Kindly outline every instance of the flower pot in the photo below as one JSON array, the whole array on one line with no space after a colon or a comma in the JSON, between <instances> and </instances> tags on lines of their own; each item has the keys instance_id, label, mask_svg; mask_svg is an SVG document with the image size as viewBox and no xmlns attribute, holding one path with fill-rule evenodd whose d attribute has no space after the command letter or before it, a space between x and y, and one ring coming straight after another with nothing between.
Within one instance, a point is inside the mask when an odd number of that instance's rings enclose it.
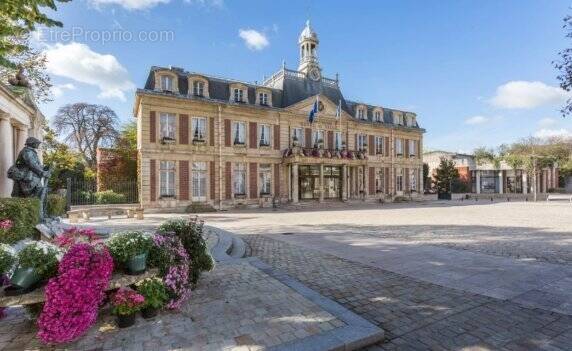
<instances>
[{"instance_id":1,"label":"flower pot","mask_svg":"<svg viewBox=\"0 0 572 351\"><path fill-rule=\"evenodd\" d=\"M137 255L133 257L129 260L126 263L127 273L132 275L136 275L144 273L146 269L146 262L148 254L146 251L145 253Z\"/></svg>"},{"instance_id":2,"label":"flower pot","mask_svg":"<svg viewBox=\"0 0 572 351\"><path fill-rule=\"evenodd\" d=\"M23 290L26 290L32 287L40 281L40 277L37 274L34 268L29 268L31 267L26 268L18 267L15 271L10 280L11 284Z\"/></svg>"},{"instance_id":3,"label":"flower pot","mask_svg":"<svg viewBox=\"0 0 572 351\"><path fill-rule=\"evenodd\" d=\"M125 315L118 315L116 321L119 328L126 328L131 326L135 324L136 315L134 312L133 314Z\"/></svg>"},{"instance_id":4,"label":"flower pot","mask_svg":"<svg viewBox=\"0 0 572 351\"><path fill-rule=\"evenodd\" d=\"M143 318L147 319L152 318L156 316L158 312L158 308L148 307L143 309L142 309L141 313Z\"/></svg>"}]
</instances>

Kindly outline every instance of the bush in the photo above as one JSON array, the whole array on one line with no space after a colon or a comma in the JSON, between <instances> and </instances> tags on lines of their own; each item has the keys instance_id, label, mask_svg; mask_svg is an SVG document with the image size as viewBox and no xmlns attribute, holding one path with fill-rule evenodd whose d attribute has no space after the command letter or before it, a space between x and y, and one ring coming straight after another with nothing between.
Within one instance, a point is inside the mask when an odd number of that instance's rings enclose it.
<instances>
[{"instance_id":1,"label":"bush","mask_svg":"<svg viewBox=\"0 0 572 351\"><path fill-rule=\"evenodd\" d=\"M126 201L126 197L124 194L116 193L112 190L105 190L107 191L102 191L94 193L96 204L116 204L125 203Z\"/></svg>"},{"instance_id":2,"label":"bush","mask_svg":"<svg viewBox=\"0 0 572 351\"><path fill-rule=\"evenodd\" d=\"M27 238L32 238L36 236L35 226L39 223L39 200L35 198L2 198L0 201L0 220L9 219L13 222L13 226L0 236L0 242L5 243L12 244L20 240Z\"/></svg>"},{"instance_id":3,"label":"bush","mask_svg":"<svg viewBox=\"0 0 572 351\"><path fill-rule=\"evenodd\" d=\"M179 237L185 249L189 255L191 263L189 270L189 275L192 283L195 284L198 280L202 271L210 271L214 266L214 262L208 251L208 248L203 236L203 221L200 221L196 216L188 220L180 219L168 220L159 227L159 231L165 233L172 232Z\"/></svg>"},{"instance_id":4,"label":"bush","mask_svg":"<svg viewBox=\"0 0 572 351\"><path fill-rule=\"evenodd\" d=\"M136 291L140 294L145 298L145 302L143 308L148 308L159 309L163 307L169 299L166 287L160 278L148 278L141 281L136 284Z\"/></svg>"},{"instance_id":5,"label":"bush","mask_svg":"<svg viewBox=\"0 0 572 351\"><path fill-rule=\"evenodd\" d=\"M18 254L18 266L24 268L33 268L40 279L45 280L56 275L59 261L63 255L63 251L61 249L54 245L44 241L35 241L26 245Z\"/></svg>"},{"instance_id":6,"label":"bush","mask_svg":"<svg viewBox=\"0 0 572 351\"><path fill-rule=\"evenodd\" d=\"M153 244L152 237L149 235L139 231L128 231L124 232L120 232L113 235L106 243L115 262L124 263L130 259L138 255L149 252Z\"/></svg>"},{"instance_id":7,"label":"bush","mask_svg":"<svg viewBox=\"0 0 572 351\"><path fill-rule=\"evenodd\" d=\"M15 250L10 246L6 244L0 244L0 276L7 273L11 270L14 265L16 261ZM1 282L0 285L1 287Z\"/></svg>"},{"instance_id":8,"label":"bush","mask_svg":"<svg viewBox=\"0 0 572 351\"><path fill-rule=\"evenodd\" d=\"M58 217L63 215L66 213L66 209L67 201L65 197L58 194L49 194L47 197L47 212L48 216L53 217Z\"/></svg>"}]
</instances>

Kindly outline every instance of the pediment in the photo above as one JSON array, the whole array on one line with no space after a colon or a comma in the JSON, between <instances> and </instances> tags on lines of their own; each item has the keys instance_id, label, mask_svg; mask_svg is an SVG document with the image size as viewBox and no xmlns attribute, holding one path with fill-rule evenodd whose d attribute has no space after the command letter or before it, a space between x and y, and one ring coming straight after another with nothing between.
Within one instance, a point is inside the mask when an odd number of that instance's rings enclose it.
<instances>
[{"instance_id":1,"label":"pediment","mask_svg":"<svg viewBox=\"0 0 572 351\"><path fill-rule=\"evenodd\" d=\"M318 119L323 118L336 120L336 115L337 103L333 102L323 94L319 94L319 102L321 102L322 108L318 113ZM316 100L316 94L286 108L290 112L307 116L310 112ZM343 119L349 117L346 112L342 108L341 114Z\"/></svg>"}]
</instances>

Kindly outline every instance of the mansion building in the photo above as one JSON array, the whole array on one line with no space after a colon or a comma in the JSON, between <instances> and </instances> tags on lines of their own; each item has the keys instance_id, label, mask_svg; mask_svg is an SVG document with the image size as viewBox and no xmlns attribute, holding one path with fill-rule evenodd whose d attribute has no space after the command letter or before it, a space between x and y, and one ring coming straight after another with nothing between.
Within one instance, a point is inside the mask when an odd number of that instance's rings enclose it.
<instances>
[{"instance_id":1,"label":"mansion building","mask_svg":"<svg viewBox=\"0 0 572 351\"><path fill-rule=\"evenodd\" d=\"M318 59L318 38L308 22L298 38L300 62L297 70L287 69L283 63L280 70L259 84L219 78L174 67L152 67L144 88L137 90L134 111L137 121L139 191L141 205L149 208L180 207L202 203L218 208L246 205L269 206L275 203L296 203L303 201L393 200L397 196L415 196L422 193L422 144L424 129L420 128L414 113L348 100L342 95L338 79L323 78ZM311 110L316 111L313 123L308 122Z\"/></svg>"}]
</instances>

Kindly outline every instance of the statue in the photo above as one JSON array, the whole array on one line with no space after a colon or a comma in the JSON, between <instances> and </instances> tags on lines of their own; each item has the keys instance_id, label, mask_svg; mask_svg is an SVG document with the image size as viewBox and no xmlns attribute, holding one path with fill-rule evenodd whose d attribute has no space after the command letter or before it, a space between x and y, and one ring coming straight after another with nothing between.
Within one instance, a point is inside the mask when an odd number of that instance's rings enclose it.
<instances>
[{"instance_id":1,"label":"statue","mask_svg":"<svg viewBox=\"0 0 572 351\"><path fill-rule=\"evenodd\" d=\"M40 201L40 220L43 221L46 219L46 202L48 189L47 186L47 180L51 173L50 168L41 164L37 152L37 150L41 143L41 141L33 137L26 138L25 147L19 153L15 164L8 171L8 177L14 181L12 197L37 197ZM42 182L43 178L46 181Z\"/></svg>"}]
</instances>

